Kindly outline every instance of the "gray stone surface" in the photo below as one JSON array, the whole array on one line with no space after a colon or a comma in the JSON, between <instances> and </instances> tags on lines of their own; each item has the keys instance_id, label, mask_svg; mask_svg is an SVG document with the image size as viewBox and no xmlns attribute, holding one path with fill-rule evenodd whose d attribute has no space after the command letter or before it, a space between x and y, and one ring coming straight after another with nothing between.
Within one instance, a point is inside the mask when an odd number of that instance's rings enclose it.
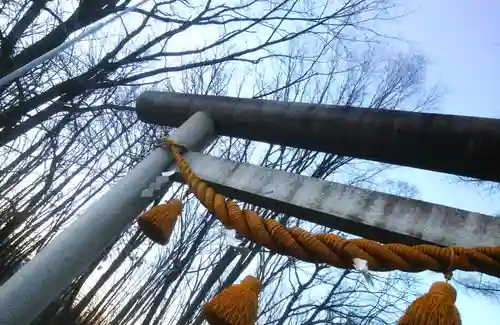
<instances>
[{"instance_id":1,"label":"gray stone surface","mask_svg":"<svg viewBox=\"0 0 500 325\"><path fill-rule=\"evenodd\" d=\"M239 200L293 215L300 218L359 236L386 243L395 242L410 244L432 243L440 245L459 245L467 247L482 245L500 245L500 219L489 216L417 200L404 198L379 192L371 191L285 172L247 164L240 164L229 160L208 156L194 152L190 152L185 155L195 172L223 194Z\"/></svg>"},{"instance_id":2,"label":"gray stone surface","mask_svg":"<svg viewBox=\"0 0 500 325\"><path fill-rule=\"evenodd\" d=\"M332 105L300 103L218 96L208 96L163 92L153 92L147 91L138 97L136 107L139 118L148 123L178 126L196 111L204 111L214 120L216 134L284 145L400 165L496 181L500 180L500 120L472 117Z\"/></svg>"}]
</instances>

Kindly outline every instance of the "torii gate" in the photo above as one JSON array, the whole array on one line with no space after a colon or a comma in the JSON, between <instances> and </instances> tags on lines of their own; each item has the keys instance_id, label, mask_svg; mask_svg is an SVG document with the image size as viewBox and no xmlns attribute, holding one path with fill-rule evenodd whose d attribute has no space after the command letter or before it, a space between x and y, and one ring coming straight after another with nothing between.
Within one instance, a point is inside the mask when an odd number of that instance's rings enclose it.
<instances>
[{"instance_id":1,"label":"torii gate","mask_svg":"<svg viewBox=\"0 0 500 325\"><path fill-rule=\"evenodd\" d=\"M196 151L201 151L209 145L216 135L225 135L414 167L495 181L500 181L500 120L327 105L315 105L247 99L154 92L146 92L137 99L137 115L145 122L179 127L169 138ZM186 157L194 171L223 194L353 234L385 243L398 242L410 245L425 243L466 246L491 245L500 246L500 219L480 214L362 189L285 172L208 156L195 152L188 152ZM157 148L96 202L0 288L0 325L28 324L87 267L96 260L112 240L121 234L151 201L151 193L143 194L160 178L157 190L164 190L169 184L160 175L172 165L174 159L168 150Z\"/></svg>"}]
</instances>

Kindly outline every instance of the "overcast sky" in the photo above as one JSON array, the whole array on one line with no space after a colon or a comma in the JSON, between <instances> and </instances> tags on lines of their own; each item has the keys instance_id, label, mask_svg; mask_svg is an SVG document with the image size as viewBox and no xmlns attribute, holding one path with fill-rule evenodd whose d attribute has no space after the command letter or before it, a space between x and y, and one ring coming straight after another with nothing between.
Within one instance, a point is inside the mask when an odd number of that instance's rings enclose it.
<instances>
[{"instance_id":1,"label":"overcast sky","mask_svg":"<svg viewBox=\"0 0 500 325\"><path fill-rule=\"evenodd\" d=\"M417 51L428 58L428 85L438 84L446 91L439 108L440 113L500 118L500 110L496 107L500 97L495 77L500 75L500 21L495 19L500 11L500 2L482 0L478 1L448 0L431 1L427 0L401 1L401 5L408 2L406 9L413 11L405 17L394 21L383 22L382 26L388 35L397 35L407 40L408 43L394 42L394 46ZM487 214L494 214L500 212L500 205L496 203L500 196L488 196L475 188L461 184L457 184L453 176L409 168L402 167L389 174L391 178L403 180L418 187L420 193L419 198L426 201ZM492 316L500 314L500 303L480 296L459 292L457 305L461 313L464 325L497 325L498 321ZM442 276L438 274L431 274L427 277L429 286L432 281L442 280ZM205 40L210 33L206 32L202 35L194 33L190 35L191 44L196 36ZM182 45L188 34L183 33L178 46Z\"/></svg>"},{"instance_id":2,"label":"overcast sky","mask_svg":"<svg viewBox=\"0 0 500 325\"><path fill-rule=\"evenodd\" d=\"M396 34L411 42L408 46L416 49L427 57L429 61L428 79L431 84L438 82L446 91L439 109L440 113L500 118L498 82L496 78L500 75L500 21L497 16L500 11L500 1L488 1L442 0L438 1L419 0L411 2L411 8L416 10L406 17L395 22L386 22L387 33ZM417 186L420 191L420 199L431 202L487 214L494 214L500 212L499 196L488 196L475 188L454 183L454 178L447 175L408 168L400 168L394 174L395 178L405 180ZM500 314L500 302L475 295L459 292L457 305L461 313L464 325L497 325L499 320L492 316ZM438 274L429 281L442 279Z\"/></svg>"},{"instance_id":3,"label":"overcast sky","mask_svg":"<svg viewBox=\"0 0 500 325\"><path fill-rule=\"evenodd\" d=\"M395 21L387 21L377 25L386 34L403 38L408 42L393 42L394 50L415 51L426 56L428 60L428 73L427 77L429 85L438 84L445 92L439 107L439 113L500 118L500 111L497 104L500 98L495 77L500 75L500 31L500 21L495 19L500 11L500 2L488 1L442 0L438 1L418 0L416 1L400 1L408 15ZM454 176L410 168L399 167L396 171L385 174L388 178L403 180L416 186L419 191L419 199L430 202L486 214L492 215L500 212L500 206L498 202L500 195L490 196L471 186L457 183ZM474 294L459 291L457 304L462 316L463 325L497 325L498 320L492 316L500 314L500 302ZM432 282L444 280L442 275L429 272L419 275L426 279L428 286L421 290L427 290Z\"/></svg>"}]
</instances>

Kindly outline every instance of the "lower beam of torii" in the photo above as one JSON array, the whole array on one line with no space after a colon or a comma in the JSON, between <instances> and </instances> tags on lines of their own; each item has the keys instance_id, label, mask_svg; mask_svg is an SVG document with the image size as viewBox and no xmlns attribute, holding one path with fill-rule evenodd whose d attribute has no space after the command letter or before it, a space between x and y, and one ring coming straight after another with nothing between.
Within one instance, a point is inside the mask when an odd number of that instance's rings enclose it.
<instances>
[{"instance_id":1,"label":"lower beam of torii","mask_svg":"<svg viewBox=\"0 0 500 325\"><path fill-rule=\"evenodd\" d=\"M278 212L285 213L301 219L383 243L400 243L408 245L427 244L470 247L477 246L500 246L500 218L421 201L355 187L296 174L210 156L195 152L189 152L184 155L190 166L197 175L208 183L218 192L228 197ZM180 180L179 174L175 179Z\"/></svg>"}]
</instances>

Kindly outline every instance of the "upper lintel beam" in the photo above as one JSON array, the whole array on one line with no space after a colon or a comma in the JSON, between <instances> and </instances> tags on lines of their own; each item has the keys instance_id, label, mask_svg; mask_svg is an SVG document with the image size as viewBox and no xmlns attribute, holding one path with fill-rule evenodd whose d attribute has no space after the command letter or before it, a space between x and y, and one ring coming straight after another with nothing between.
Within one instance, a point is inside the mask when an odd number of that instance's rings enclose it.
<instances>
[{"instance_id":1,"label":"upper lintel beam","mask_svg":"<svg viewBox=\"0 0 500 325\"><path fill-rule=\"evenodd\" d=\"M230 136L353 157L494 181L500 181L500 120L470 117L331 105L310 104L216 96L189 95L166 92L145 92L139 96L136 107L139 118L145 122L178 127L196 111L203 111L209 114L214 121L216 132L220 135Z\"/></svg>"}]
</instances>

